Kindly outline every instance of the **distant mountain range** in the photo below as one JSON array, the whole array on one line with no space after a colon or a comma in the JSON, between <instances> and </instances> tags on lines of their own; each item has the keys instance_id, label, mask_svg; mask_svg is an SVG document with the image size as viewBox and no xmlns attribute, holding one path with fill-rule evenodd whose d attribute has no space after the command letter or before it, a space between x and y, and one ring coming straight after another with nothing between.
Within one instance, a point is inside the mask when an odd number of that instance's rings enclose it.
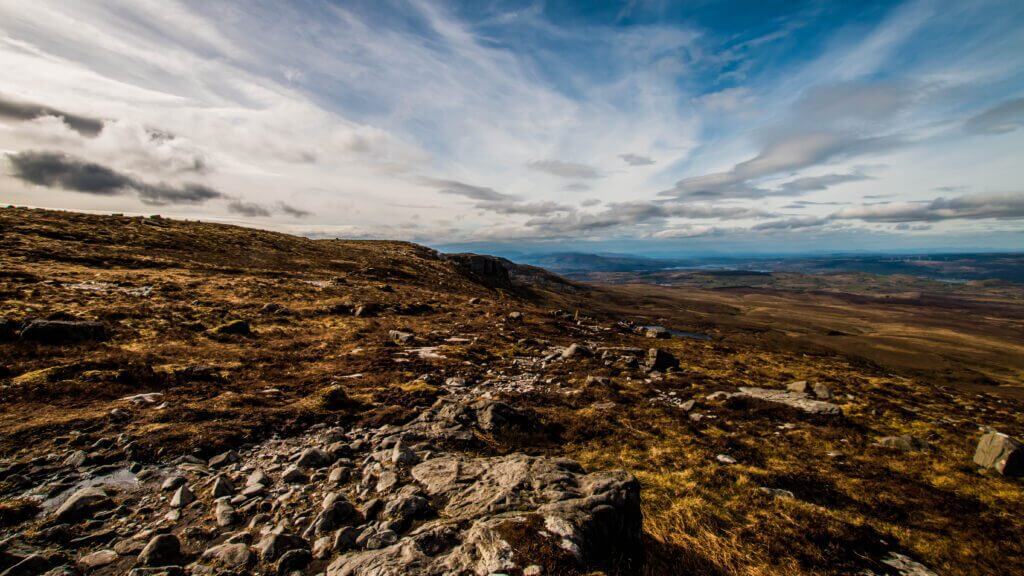
<instances>
[{"instance_id":1,"label":"distant mountain range","mask_svg":"<svg viewBox=\"0 0 1024 576\"><path fill-rule=\"evenodd\" d=\"M597 273L622 272L648 272L673 269L757 271L755 272L792 272L805 273L860 272L879 274L901 274L947 281L959 281L993 279L1024 282L1024 253L915 254L911 255L854 255L844 254L813 256L749 257L715 257L672 259L653 258L627 254L599 254L575 252L557 252L521 255L511 259L515 262L540 267L565 276L581 278Z\"/></svg>"}]
</instances>

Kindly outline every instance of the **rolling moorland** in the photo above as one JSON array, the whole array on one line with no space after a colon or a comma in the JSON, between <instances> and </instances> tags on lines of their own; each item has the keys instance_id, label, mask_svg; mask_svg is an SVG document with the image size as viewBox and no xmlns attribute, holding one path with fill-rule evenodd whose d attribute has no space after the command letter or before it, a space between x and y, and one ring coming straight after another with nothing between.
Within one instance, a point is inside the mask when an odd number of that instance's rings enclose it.
<instances>
[{"instance_id":1,"label":"rolling moorland","mask_svg":"<svg viewBox=\"0 0 1024 576\"><path fill-rule=\"evenodd\" d=\"M978 440L1024 436L1024 286L1000 279L951 284L916 277L858 272L746 274L674 271L592 273L585 283L489 256L450 255L402 242L315 240L232 226L174 220L4 208L0 221L0 574L602 574L887 574L1024 574L1024 485L1018 477L1020 450L1000 463L977 457Z\"/></svg>"}]
</instances>

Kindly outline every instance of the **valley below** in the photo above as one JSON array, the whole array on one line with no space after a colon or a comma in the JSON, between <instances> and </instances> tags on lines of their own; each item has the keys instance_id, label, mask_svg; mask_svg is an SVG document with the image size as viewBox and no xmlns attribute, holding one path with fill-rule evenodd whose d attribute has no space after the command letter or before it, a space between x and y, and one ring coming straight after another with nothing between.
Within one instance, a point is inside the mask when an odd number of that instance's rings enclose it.
<instances>
[{"instance_id":1,"label":"valley below","mask_svg":"<svg viewBox=\"0 0 1024 576\"><path fill-rule=\"evenodd\" d=\"M1013 438L1024 438L1024 286L1005 279L959 282L860 271L744 273L672 270L594 272L569 278L495 257L443 253L403 242L316 240L239 227L188 221L2 208L0 223L0 574L324 574L329 575L467 574L948 575L1024 573L1024 486L1018 476L1024 454Z\"/></svg>"}]
</instances>

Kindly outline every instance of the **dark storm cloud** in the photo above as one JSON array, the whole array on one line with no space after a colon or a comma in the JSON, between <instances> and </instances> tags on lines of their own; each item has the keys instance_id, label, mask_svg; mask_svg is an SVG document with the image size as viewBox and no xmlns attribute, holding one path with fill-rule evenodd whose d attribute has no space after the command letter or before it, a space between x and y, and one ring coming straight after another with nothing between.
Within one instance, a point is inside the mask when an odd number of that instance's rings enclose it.
<instances>
[{"instance_id":1,"label":"dark storm cloud","mask_svg":"<svg viewBox=\"0 0 1024 576\"><path fill-rule=\"evenodd\" d=\"M310 212L300 208L292 206L283 202L278 202L278 209L283 213L296 218L304 218L309 216L312 214Z\"/></svg>"},{"instance_id":2,"label":"dark storm cloud","mask_svg":"<svg viewBox=\"0 0 1024 576\"><path fill-rule=\"evenodd\" d=\"M620 156L618 157L631 166L643 166L655 164L655 161L649 157L630 153L618 155Z\"/></svg>"},{"instance_id":3,"label":"dark storm cloud","mask_svg":"<svg viewBox=\"0 0 1024 576\"><path fill-rule=\"evenodd\" d=\"M233 200L226 205L229 212L249 217L267 217L271 216L271 211L262 205L256 203L237 200Z\"/></svg>"},{"instance_id":4,"label":"dark storm cloud","mask_svg":"<svg viewBox=\"0 0 1024 576\"><path fill-rule=\"evenodd\" d=\"M40 117L49 116L61 117L67 126L83 135L93 137L101 132L104 124L103 120L69 113L43 105L9 99L0 94L0 117L18 120L32 120Z\"/></svg>"},{"instance_id":5,"label":"dark storm cloud","mask_svg":"<svg viewBox=\"0 0 1024 576\"><path fill-rule=\"evenodd\" d=\"M172 204L196 204L223 197L222 193L203 185L191 184L176 186L160 183L148 183L99 164L82 160L62 153L42 151L27 151L6 155L13 168L12 176L28 183L53 188L57 188L96 195L119 195L135 193L143 203L155 205Z\"/></svg>"},{"instance_id":6,"label":"dark storm cloud","mask_svg":"<svg viewBox=\"0 0 1024 576\"><path fill-rule=\"evenodd\" d=\"M118 195L124 193L133 186L133 179L104 166L75 159L60 153L48 152L27 151L7 155L14 170L13 176L27 182L41 186L61 188L95 195Z\"/></svg>"},{"instance_id":7,"label":"dark storm cloud","mask_svg":"<svg viewBox=\"0 0 1024 576\"><path fill-rule=\"evenodd\" d=\"M1012 132L1024 125L1024 96L1005 102L968 119L964 124L964 128L967 132L977 134L1002 134Z\"/></svg>"}]
</instances>

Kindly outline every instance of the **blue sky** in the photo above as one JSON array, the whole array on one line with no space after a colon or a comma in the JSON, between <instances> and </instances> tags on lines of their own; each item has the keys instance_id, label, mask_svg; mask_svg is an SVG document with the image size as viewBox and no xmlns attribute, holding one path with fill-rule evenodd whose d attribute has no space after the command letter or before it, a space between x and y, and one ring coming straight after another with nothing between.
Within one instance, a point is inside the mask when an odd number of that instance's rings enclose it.
<instances>
[{"instance_id":1,"label":"blue sky","mask_svg":"<svg viewBox=\"0 0 1024 576\"><path fill-rule=\"evenodd\" d=\"M1024 3L1017 1L796 2L626 1L607 2L391 1L196 2L160 0L0 3L0 195L6 203L81 210L151 213L233 222L319 237L397 238L435 245L521 250L614 249L655 254L737 251L1024 249Z\"/></svg>"}]
</instances>

